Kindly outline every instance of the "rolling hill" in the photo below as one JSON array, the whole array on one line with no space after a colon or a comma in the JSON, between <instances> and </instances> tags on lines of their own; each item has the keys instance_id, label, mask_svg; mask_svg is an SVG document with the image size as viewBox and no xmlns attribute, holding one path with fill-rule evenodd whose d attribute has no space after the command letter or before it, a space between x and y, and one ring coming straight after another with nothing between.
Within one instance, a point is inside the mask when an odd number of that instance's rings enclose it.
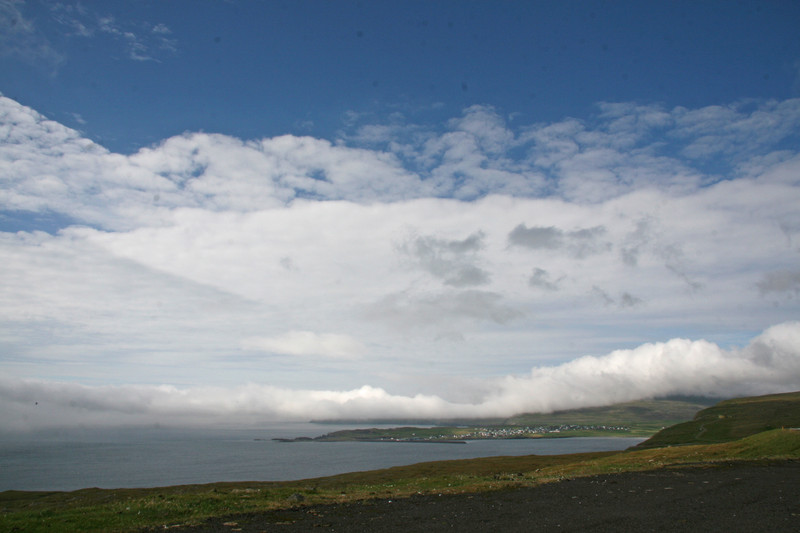
<instances>
[{"instance_id":1,"label":"rolling hill","mask_svg":"<svg viewBox=\"0 0 800 533\"><path fill-rule=\"evenodd\" d=\"M720 443L739 439L765 431L786 427L800 427L800 392L786 393L726 400L698 412L691 421L675 424L660 431L647 440L638 445L639 449L679 445Z\"/></svg>"}]
</instances>

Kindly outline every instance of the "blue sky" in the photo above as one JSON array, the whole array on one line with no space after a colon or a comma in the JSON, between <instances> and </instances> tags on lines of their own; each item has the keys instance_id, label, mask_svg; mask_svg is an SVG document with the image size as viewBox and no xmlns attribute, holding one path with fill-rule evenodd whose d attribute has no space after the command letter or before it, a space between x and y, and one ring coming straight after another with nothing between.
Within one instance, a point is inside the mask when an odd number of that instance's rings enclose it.
<instances>
[{"instance_id":1,"label":"blue sky","mask_svg":"<svg viewBox=\"0 0 800 533\"><path fill-rule=\"evenodd\" d=\"M800 267L800 152L800 7L794 2L563 2L105 2L101 3L0 1L0 280L0 392L4 426L22 429L63 423L253 421L313 417L499 416L672 394L728 395L800 389Z\"/></svg>"},{"instance_id":2,"label":"blue sky","mask_svg":"<svg viewBox=\"0 0 800 533\"><path fill-rule=\"evenodd\" d=\"M747 98L789 98L800 91L797 61L800 51L796 29L800 11L796 3L671 2L662 4L635 2L369 2L177 2L29 3L11 5L33 26L26 49L12 52L19 39L6 44L1 79L4 94L82 132L111 150L128 153L188 130L222 133L248 139L292 133L332 138L346 125L348 113L365 113L382 118L396 110L434 126L474 104L490 105L524 123L584 117L596 111L597 102L642 102L694 108Z\"/></svg>"}]
</instances>

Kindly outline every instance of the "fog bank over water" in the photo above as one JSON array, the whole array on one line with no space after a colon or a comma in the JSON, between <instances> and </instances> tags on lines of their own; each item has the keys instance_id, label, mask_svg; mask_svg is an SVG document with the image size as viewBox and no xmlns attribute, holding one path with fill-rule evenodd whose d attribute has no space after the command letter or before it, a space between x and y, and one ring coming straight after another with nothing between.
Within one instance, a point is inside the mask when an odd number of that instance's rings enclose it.
<instances>
[{"instance_id":1,"label":"fog bank over water","mask_svg":"<svg viewBox=\"0 0 800 533\"><path fill-rule=\"evenodd\" d=\"M535 367L527 374L486 380L478 385L480 400L473 403L458 402L436 394L399 395L370 385L351 390L307 390L282 388L254 383L235 387L185 387L144 385L91 386L75 383L35 380L0 379L0 399L5 407L0 414L0 425L5 431L38 429L63 426L118 426L134 424L192 426L260 426L275 421L323 419L419 419L487 417L505 417L524 412L540 412L610 404L669 395L698 395L728 397L800 390L800 322L787 322L769 328L743 348L723 349L713 343L702 340L673 339L666 342L644 344L633 349L617 350L602 356L585 356L559 365Z\"/></svg>"}]
</instances>

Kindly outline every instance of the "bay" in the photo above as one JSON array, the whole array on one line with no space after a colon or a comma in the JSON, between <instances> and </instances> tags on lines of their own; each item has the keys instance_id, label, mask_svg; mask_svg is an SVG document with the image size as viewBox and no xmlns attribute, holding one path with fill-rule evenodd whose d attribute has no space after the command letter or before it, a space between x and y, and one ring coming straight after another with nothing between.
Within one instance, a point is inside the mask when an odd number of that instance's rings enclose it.
<instances>
[{"instance_id":1,"label":"bay","mask_svg":"<svg viewBox=\"0 0 800 533\"><path fill-rule=\"evenodd\" d=\"M91 487L106 488L127 488L206 483L221 481L278 481L303 479L431 461L495 456L542 455L625 449L640 442L641 438L575 438L488 440L469 441L465 444L352 442L277 442L270 439L304 436L312 437L340 429L353 429L353 425L286 424L262 429L186 429L168 428L80 429L0 436L0 490L20 490L65 491Z\"/></svg>"}]
</instances>

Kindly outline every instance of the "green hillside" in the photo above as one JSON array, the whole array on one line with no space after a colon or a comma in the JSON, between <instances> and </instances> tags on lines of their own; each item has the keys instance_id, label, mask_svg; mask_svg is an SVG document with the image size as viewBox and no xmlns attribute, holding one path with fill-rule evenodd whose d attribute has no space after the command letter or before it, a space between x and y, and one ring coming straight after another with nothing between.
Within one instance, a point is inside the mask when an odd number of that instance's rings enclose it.
<instances>
[{"instance_id":1,"label":"green hillside","mask_svg":"<svg viewBox=\"0 0 800 533\"><path fill-rule=\"evenodd\" d=\"M576 424L595 425L599 424L628 426L637 434L651 434L665 427L692 419L697 412L712 405L713 401L704 401L700 399L681 400L677 399L658 399L654 400L643 400L616 404L609 406L574 409L545 414L535 413L521 414L508 419L504 423L508 425L520 426L542 424Z\"/></svg>"},{"instance_id":2,"label":"green hillside","mask_svg":"<svg viewBox=\"0 0 800 533\"><path fill-rule=\"evenodd\" d=\"M713 404L716 400L704 398L672 398L634 401L607 406L584 408L544 413L524 413L505 419L473 419L425 421L401 421L409 425L392 428L349 429L332 432L315 438L276 439L286 441L307 441L396 440L401 441L414 440L443 441L464 439L471 440L478 438L532 438L594 436L616 436L649 437L666 427L692 419L697 412ZM372 420L367 422L384 424L394 422L390 420L378 421Z\"/></svg>"},{"instance_id":3,"label":"green hillside","mask_svg":"<svg viewBox=\"0 0 800 533\"><path fill-rule=\"evenodd\" d=\"M549 413L521 413L508 418L476 418L432 419L424 418L414 419L404 418L330 419L311 420L312 423L341 425L345 424L362 425L367 424L386 425L393 424L418 427L423 426L451 427L462 426L523 426L544 424L551 425L569 424L588 425L606 424L611 425L640 425L651 426L658 425L657 430L666 425L690 420L700 410L715 404L719 399L700 397L672 397L658 399L634 401L598 407L591 407L557 411Z\"/></svg>"},{"instance_id":4,"label":"green hillside","mask_svg":"<svg viewBox=\"0 0 800 533\"><path fill-rule=\"evenodd\" d=\"M711 407L702 410L690 421L681 423L665 428L646 441L638 445L637 448L648 448L679 445L717 443L726 442L738 439L761 432L784 427L800 427L800 392L787 393L725 400Z\"/></svg>"}]
</instances>

